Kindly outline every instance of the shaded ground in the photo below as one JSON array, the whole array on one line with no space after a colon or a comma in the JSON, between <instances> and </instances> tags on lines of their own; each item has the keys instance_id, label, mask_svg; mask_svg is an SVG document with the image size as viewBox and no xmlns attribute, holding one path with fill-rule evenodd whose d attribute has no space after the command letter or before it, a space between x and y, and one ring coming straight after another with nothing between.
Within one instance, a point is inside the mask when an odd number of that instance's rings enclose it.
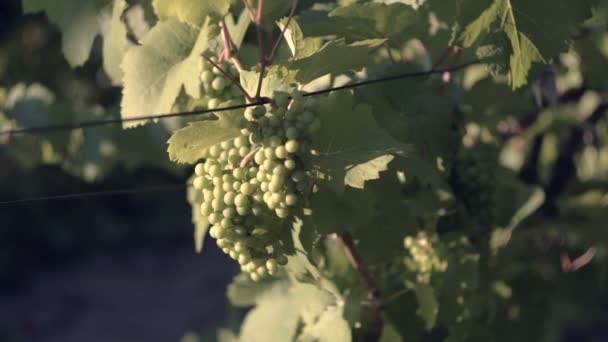
<instances>
[{"instance_id":1,"label":"shaded ground","mask_svg":"<svg viewBox=\"0 0 608 342\"><path fill-rule=\"evenodd\" d=\"M134 251L124 255L99 255L89 258L69 268L53 271L41 271L31 278L27 288L16 293L0 295L0 331L18 332L19 337L14 341L67 342L99 342L178 341L186 331L205 331L221 321L224 316L226 286L236 271L233 263L210 243L201 255L195 255L193 248L179 248L164 250L155 249Z\"/></svg>"}]
</instances>

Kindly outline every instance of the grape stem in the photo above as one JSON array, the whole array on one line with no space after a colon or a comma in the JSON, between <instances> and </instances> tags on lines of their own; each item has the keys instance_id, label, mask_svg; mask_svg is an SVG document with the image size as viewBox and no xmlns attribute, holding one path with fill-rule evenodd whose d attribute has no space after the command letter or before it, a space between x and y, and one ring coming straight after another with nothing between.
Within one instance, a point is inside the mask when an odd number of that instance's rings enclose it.
<instances>
[{"instance_id":1,"label":"grape stem","mask_svg":"<svg viewBox=\"0 0 608 342\"><path fill-rule=\"evenodd\" d=\"M233 58L236 51L234 44L224 19L222 19L219 25L220 25L223 42L224 44L224 48L219 57L219 61L227 60Z\"/></svg>"},{"instance_id":2,"label":"grape stem","mask_svg":"<svg viewBox=\"0 0 608 342\"><path fill-rule=\"evenodd\" d=\"M239 88L246 98L248 102L251 102L253 99L237 80L234 78L210 58L204 54L201 55L201 56L220 71L226 78L230 80L233 84Z\"/></svg>"},{"instance_id":3,"label":"grape stem","mask_svg":"<svg viewBox=\"0 0 608 342\"><path fill-rule=\"evenodd\" d=\"M332 237L342 246L351 265L359 275L367 287L370 291L371 303L373 310L373 320L370 330L366 336L366 341L378 341L382 333L383 328L382 307L381 293L374 278L362 259L357 249L354 241L350 233L346 232L332 234Z\"/></svg>"}]
</instances>

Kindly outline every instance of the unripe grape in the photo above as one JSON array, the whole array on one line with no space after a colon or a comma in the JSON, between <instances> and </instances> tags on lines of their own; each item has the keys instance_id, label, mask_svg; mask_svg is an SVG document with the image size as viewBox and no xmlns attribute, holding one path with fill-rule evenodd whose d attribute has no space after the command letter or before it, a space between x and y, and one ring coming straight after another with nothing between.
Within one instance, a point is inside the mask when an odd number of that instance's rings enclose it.
<instances>
[{"instance_id":1,"label":"unripe grape","mask_svg":"<svg viewBox=\"0 0 608 342\"><path fill-rule=\"evenodd\" d=\"M210 84L213 80L215 76L211 70L206 70L202 72L200 76L201 81L204 83Z\"/></svg>"},{"instance_id":2,"label":"unripe grape","mask_svg":"<svg viewBox=\"0 0 608 342\"><path fill-rule=\"evenodd\" d=\"M259 118L263 117L266 113L266 108L263 106L255 106L252 112L254 118Z\"/></svg>"},{"instance_id":3,"label":"unripe grape","mask_svg":"<svg viewBox=\"0 0 608 342\"><path fill-rule=\"evenodd\" d=\"M250 273L250 278L253 282L257 282L261 281L262 278L256 273Z\"/></svg>"},{"instance_id":4,"label":"unripe grape","mask_svg":"<svg viewBox=\"0 0 608 342\"><path fill-rule=\"evenodd\" d=\"M294 153L298 151L299 145L298 141L296 140L289 140L285 145L286 150L290 153Z\"/></svg>"},{"instance_id":5,"label":"unripe grape","mask_svg":"<svg viewBox=\"0 0 608 342\"><path fill-rule=\"evenodd\" d=\"M205 174L204 164L202 163L198 163L195 168L194 171L197 176L204 176Z\"/></svg>"},{"instance_id":6,"label":"unripe grape","mask_svg":"<svg viewBox=\"0 0 608 342\"><path fill-rule=\"evenodd\" d=\"M287 264L288 260L286 256L282 255L281 255L276 258L276 260L277 264L283 266Z\"/></svg>"},{"instance_id":7,"label":"unripe grape","mask_svg":"<svg viewBox=\"0 0 608 342\"><path fill-rule=\"evenodd\" d=\"M297 166L296 162L292 159L286 159L284 163L285 167L289 170L294 170L296 167Z\"/></svg>"},{"instance_id":8,"label":"unripe grape","mask_svg":"<svg viewBox=\"0 0 608 342\"><path fill-rule=\"evenodd\" d=\"M285 196L285 203L289 206L293 206L297 204L298 200L298 196L292 193L290 193Z\"/></svg>"},{"instance_id":9,"label":"unripe grape","mask_svg":"<svg viewBox=\"0 0 608 342\"><path fill-rule=\"evenodd\" d=\"M278 270L278 265L276 260L271 258L272 259L267 260L266 265L267 270L270 275L274 275Z\"/></svg>"},{"instance_id":10,"label":"unripe grape","mask_svg":"<svg viewBox=\"0 0 608 342\"><path fill-rule=\"evenodd\" d=\"M237 207L239 206L242 207L247 205L248 203L248 198L247 196L242 194L238 194L235 198L234 202Z\"/></svg>"},{"instance_id":11,"label":"unripe grape","mask_svg":"<svg viewBox=\"0 0 608 342\"><path fill-rule=\"evenodd\" d=\"M218 108L220 104L220 100L215 98L213 98L208 101L207 106L209 109L213 109Z\"/></svg>"},{"instance_id":12,"label":"unripe grape","mask_svg":"<svg viewBox=\"0 0 608 342\"><path fill-rule=\"evenodd\" d=\"M275 212L278 217L283 219L288 217L290 212L289 213L289 209L285 208L277 208L276 207Z\"/></svg>"},{"instance_id":13,"label":"unripe grape","mask_svg":"<svg viewBox=\"0 0 608 342\"><path fill-rule=\"evenodd\" d=\"M233 205L235 200L236 194L236 192L234 191L229 191L225 193L223 199L225 204L228 205Z\"/></svg>"}]
</instances>

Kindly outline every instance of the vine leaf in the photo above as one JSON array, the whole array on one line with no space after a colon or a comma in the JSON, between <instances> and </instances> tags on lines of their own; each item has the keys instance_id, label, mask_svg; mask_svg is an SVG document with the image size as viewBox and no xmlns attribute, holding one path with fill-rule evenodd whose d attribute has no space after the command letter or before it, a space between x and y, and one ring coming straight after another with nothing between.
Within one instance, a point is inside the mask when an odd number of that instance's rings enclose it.
<instances>
[{"instance_id":1,"label":"vine leaf","mask_svg":"<svg viewBox=\"0 0 608 342\"><path fill-rule=\"evenodd\" d=\"M336 232L344 231L345 229L354 230L360 227L366 226L371 220L374 214L375 197L368 191L363 191L356 189L346 189L343 195L339 196L327 186L322 183L317 191L311 200L311 208L313 212L311 218L318 232L324 235Z\"/></svg>"},{"instance_id":2,"label":"vine leaf","mask_svg":"<svg viewBox=\"0 0 608 342\"><path fill-rule=\"evenodd\" d=\"M313 285L295 282L287 277L281 277L254 284L243 275L234 279L239 284L230 286L232 298L239 298L241 304L255 302L255 308L248 313L241 327L240 334L240 341L273 341L296 340L301 324L303 324L305 329L310 326L312 331L323 337L318 332L323 333L323 326L314 328L316 322L323 321L335 322L332 313L325 313L338 302L339 298L334 294ZM255 299L251 302L244 299L248 295L253 295Z\"/></svg>"},{"instance_id":3,"label":"vine leaf","mask_svg":"<svg viewBox=\"0 0 608 342\"><path fill-rule=\"evenodd\" d=\"M200 211L200 206L203 201L203 197L202 192L197 190L192 187L188 187L187 192L187 197L188 201L191 206L192 210L192 221L195 226L194 234L195 248L198 254L202 251L205 236L210 226L210 225L205 216L202 215ZM192 181L193 177L189 180Z\"/></svg>"},{"instance_id":4,"label":"vine leaf","mask_svg":"<svg viewBox=\"0 0 608 342\"><path fill-rule=\"evenodd\" d=\"M162 20L167 20L173 17L184 23L198 27L202 25L207 17L209 16L215 19L224 17L228 12L231 2L230 0L215 0L211 1L189 0L153 0L152 3L156 15Z\"/></svg>"},{"instance_id":5,"label":"vine leaf","mask_svg":"<svg viewBox=\"0 0 608 342\"><path fill-rule=\"evenodd\" d=\"M83 65L89 57L94 40L102 31L100 23L111 9L110 0L22 0L23 9L25 14L34 13L44 11L48 17L50 21L57 25L62 32L62 51L69 64L74 67ZM121 0L115 0L115 6L120 7Z\"/></svg>"},{"instance_id":6,"label":"vine leaf","mask_svg":"<svg viewBox=\"0 0 608 342\"><path fill-rule=\"evenodd\" d=\"M388 169L388 164L394 159L394 155L382 155L365 163L357 165L349 169L345 177L345 183L353 188L363 189L366 181L380 178L380 173Z\"/></svg>"},{"instance_id":7,"label":"vine leaf","mask_svg":"<svg viewBox=\"0 0 608 342\"><path fill-rule=\"evenodd\" d=\"M373 57L372 52L379 46L385 42L385 39L373 39L360 41L347 45L343 39L338 39L327 43L316 52L310 56L295 60L287 64L288 68L296 72L295 79L300 83L305 84L327 74L341 74L353 70L359 70L373 63Z\"/></svg>"},{"instance_id":8,"label":"vine leaf","mask_svg":"<svg viewBox=\"0 0 608 342\"><path fill-rule=\"evenodd\" d=\"M251 19L246 8L241 13L236 22L232 14L228 14L225 19L226 26L235 46L238 50L241 46L247 31L251 23Z\"/></svg>"},{"instance_id":9,"label":"vine leaf","mask_svg":"<svg viewBox=\"0 0 608 342\"><path fill-rule=\"evenodd\" d=\"M296 59L307 57L311 55L321 47L321 39L310 37L305 38L299 24L297 22L293 17L290 22L287 18L283 18L277 23L280 29L283 29L287 23L289 21L289 25L285 30L284 37L293 57Z\"/></svg>"},{"instance_id":10,"label":"vine leaf","mask_svg":"<svg viewBox=\"0 0 608 342\"><path fill-rule=\"evenodd\" d=\"M516 89L526 84L528 74L534 63L542 63L568 47L566 43L571 39L571 29L576 26L589 16L588 7L582 2L575 2L563 0L557 1L542 0L534 1L496 0L490 6L486 8L471 22L465 25L459 39L465 47L470 47L486 32L494 28L497 23L499 29L508 37L510 54L509 63L510 68L509 75L512 88ZM484 6L479 0L467 0L460 5L464 8L477 8ZM546 18L542 24L530 18ZM503 44L499 41L499 47Z\"/></svg>"},{"instance_id":11,"label":"vine leaf","mask_svg":"<svg viewBox=\"0 0 608 342\"><path fill-rule=\"evenodd\" d=\"M132 118L151 113L169 113L174 103L183 85L187 94L195 98L200 98L199 62L201 53L206 49L208 41L217 32L207 21L201 31L174 19L159 23L143 38L142 45L130 49L123 60L122 67L124 74L124 82L123 97L121 105L123 118ZM139 120L125 123L123 127L131 127L143 124L146 120Z\"/></svg>"},{"instance_id":12,"label":"vine leaf","mask_svg":"<svg viewBox=\"0 0 608 342\"><path fill-rule=\"evenodd\" d=\"M435 325L437 319L438 309L438 303L436 298L434 289L428 284L417 283L415 286L415 292L418 304L419 310L419 314L425 322L426 329L431 330Z\"/></svg>"},{"instance_id":13,"label":"vine leaf","mask_svg":"<svg viewBox=\"0 0 608 342\"><path fill-rule=\"evenodd\" d=\"M115 0L113 6L111 19L102 24L102 29L104 37L103 52L103 63L104 69L110 78L115 83L120 83L123 75L120 65L128 48L130 45L127 38L127 28L122 22L121 17L127 6L126 0Z\"/></svg>"},{"instance_id":14,"label":"vine leaf","mask_svg":"<svg viewBox=\"0 0 608 342\"><path fill-rule=\"evenodd\" d=\"M168 142L169 146L168 149L170 160L180 163L194 163L201 159L203 150L223 141L237 137L241 134L237 124L242 115L242 110L233 110L217 113L216 120L211 117L207 120L189 123L188 126L178 130L172 135Z\"/></svg>"},{"instance_id":15,"label":"vine leaf","mask_svg":"<svg viewBox=\"0 0 608 342\"><path fill-rule=\"evenodd\" d=\"M388 158L392 155L403 155L410 150L409 145L396 140L378 125L372 114L371 107L365 104L355 105L353 94L349 92L339 92L321 101L319 115L322 122L322 128L314 142L314 147L319 155L313 158L315 163L328 178L331 188L338 194L342 194L346 185L357 188L363 188L365 182L371 179L377 179L380 172L386 170L386 166L394 158Z\"/></svg>"},{"instance_id":16,"label":"vine leaf","mask_svg":"<svg viewBox=\"0 0 608 342\"><path fill-rule=\"evenodd\" d=\"M285 67L274 65L267 69L266 73L262 81L261 91L260 95L264 97L272 97L274 91L289 91L289 84L294 82L293 73ZM259 72L243 70L240 73L240 83L247 92L252 95L256 93L259 77Z\"/></svg>"},{"instance_id":17,"label":"vine leaf","mask_svg":"<svg viewBox=\"0 0 608 342\"><path fill-rule=\"evenodd\" d=\"M422 14L411 7L401 3L384 4L379 2L358 3L347 6L339 7L329 13L321 11L309 11L301 14L302 29L305 35L317 37L322 36L333 36L344 37L348 42L368 39L386 38L390 41L401 42L413 38L414 29L421 26L426 27L426 21Z\"/></svg>"},{"instance_id":18,"label":"vine leaf","mask_svg":"<svg viewBox=\"0 0 608 342\"><path fill-rule=\"evenodd\" d=\"M306 341L331 342L350 342L352 339L352 333L347 321L343 318L343 307L335 306L331 306L320 315L314 324L304 327L303 332L299 339Z\"/></svg>"}]
</instances>

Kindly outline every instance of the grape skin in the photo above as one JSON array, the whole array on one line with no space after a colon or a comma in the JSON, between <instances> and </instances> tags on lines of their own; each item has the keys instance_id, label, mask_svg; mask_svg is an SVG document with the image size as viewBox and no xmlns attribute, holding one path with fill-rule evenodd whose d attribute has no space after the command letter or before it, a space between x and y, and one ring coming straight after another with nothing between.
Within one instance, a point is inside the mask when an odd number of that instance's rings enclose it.
<instances>
[{"instance_id":1,"label":"grape skin","mask_svg":"<svg viewBox=\"0 0 608 342\"><path fill-rule=\"evenodd\" d=\"M274 275L287 261L274 227L260 227L263 212L274 215L282 220L288 220L302 210L300 197L308 188L311 180L304 166L308 157L306 148L310 143L312 137L309 132L313 123L318 122L314 108L300 93L296 92L289 95L280 93L275 96L276 107L257 106L247 108L239 125L242 135L210 147L203 152L206 162L196 165L193 186L204 194L200 212L212 226L208 232L222 250L241 265L242 270L248 273L253 281L259 281L268 276ZM200 75L206 89L218 91L229 85L209 66Z\"/></svg>"}]
</instances>

